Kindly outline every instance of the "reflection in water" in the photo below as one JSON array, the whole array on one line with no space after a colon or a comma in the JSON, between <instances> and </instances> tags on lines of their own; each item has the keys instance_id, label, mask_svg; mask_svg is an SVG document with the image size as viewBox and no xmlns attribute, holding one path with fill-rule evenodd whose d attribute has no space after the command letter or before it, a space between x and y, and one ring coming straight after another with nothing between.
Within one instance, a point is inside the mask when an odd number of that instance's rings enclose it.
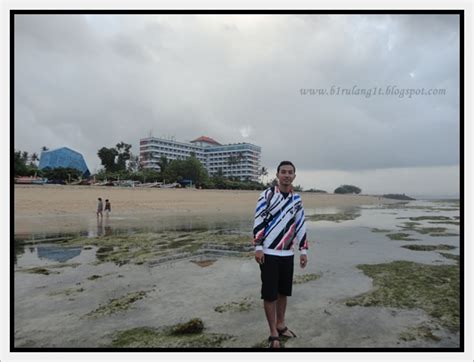
<instances>
[{"instance_id":1,"label":"reflection in water","mask_svg":"<svg viewBox=\"0 0 474 362\"><path fill-rule=\"evenodd\" d=\"M81 254L82 247L68 247L46 246L38 246L37 248L38 258L43 259L43 258L60 262L64 262L77 256Z\"/></svg>"},{"instance_id":2,"label":"reflection in water","mask_svg":"<svg viewBox=\"0 0 474 362\"><path fill-rule=\"evenodd\" d=\"M17 264L17 258L19 257L25 253L25 245L21 242L15 241L14 244L14 264Z\"/></svg>"},{"instance_id":3,"label":"reflection in water","mask_svg":"<svg viewBox=\"0 0 474 362\"><path fill-rule=\"evenodd\" d=\"M247 233L251 233L253 226L253 217L218 216L208 217L199 216L173 217L168 216L166 217L158 217L145 222L142 220L125 220L109 217L99 218L91 222L88 227L80 231L75 232L55 233L33 233L15 234L15 248L22 243L29 244L49 243L59 241L59 239L82 237L94 238L98 236L109 236L114 234L131 235L138 233L144 233L148 232L157 233L169 231L198 232L203 232L213 230L234 230ZM24 252L19 249L20 254Z\"/></svg>"},{"instance_id":4,"label":"reflection in water","mask_svg":"<svg viewBox=\"0 0 474 362\"><path fill-rule=\"evenodd\" d=\"M104 236L111 236L113 231L111 225L110 227L109 219L110 218L106 217L104 222L102 218L97 218L97 230L96 235L97 237Z\"/></svg>"},{"instance_id":5,"label":"reflection in water","mask_svg":"<svg viewBox=\"0 0 474 362\"><path fill-rule=\"evenodd\" d=\"M97 221L97 235L98 237L103 235L103 223L102 218L99 218L98 216Z\"/></svg>"}]
</instances>

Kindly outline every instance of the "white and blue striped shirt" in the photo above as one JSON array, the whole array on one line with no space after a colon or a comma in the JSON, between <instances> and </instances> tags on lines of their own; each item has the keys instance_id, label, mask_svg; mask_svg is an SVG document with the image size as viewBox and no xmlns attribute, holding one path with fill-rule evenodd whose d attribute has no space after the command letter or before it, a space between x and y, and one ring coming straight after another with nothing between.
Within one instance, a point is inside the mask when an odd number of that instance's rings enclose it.
<instances>
[{"instance_id":1,"label":"white and blue striped shirt","mask_svg":"<svg viewBox=\"0 0 474 362\"><path fill-rule=\"evenodd\" d=\"M286 198L282 194L278 186L274 186L261 193L257 203L253 232L254 236L254 244L257 250L263 250L265 254L283 256L294 255L294 245L298 240L298 248L302 254L306 254L308 246L305 223L304 211L300 195L290 192Z\"/></svg>"}]
</instances>

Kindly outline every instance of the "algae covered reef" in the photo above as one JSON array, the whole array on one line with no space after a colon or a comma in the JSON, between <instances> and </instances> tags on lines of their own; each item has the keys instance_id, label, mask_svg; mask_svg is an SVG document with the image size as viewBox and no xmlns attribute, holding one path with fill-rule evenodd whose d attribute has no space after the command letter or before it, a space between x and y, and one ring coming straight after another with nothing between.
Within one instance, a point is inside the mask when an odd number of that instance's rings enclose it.
<instances>
[{"instance_id":1,"label":"algae covered reef","mask_svg":"<svg viewBox=\"0 0 474 362\"><path fill-rule=\"evenodd\" d=\"M386 204L381 207L383 209L391 209L414 210L422 210L427 212L448 211L458 211L460 205L459 200L456 202L445 203L441 201L435 205L415 205L408 203L403 203L403 202L391 204Z\"/></svg>"},{"instance_id":2,"label":"algae covered reef","mask_svg":"<svg viewBox=\"0 0 474 362\"><path fill-rule=\"evenodd\" d=\"M221 347L223 342L234 337L226 334L204 333L204 324L202 320L198 318L194 318L186 322L171 326L161 328L141 327L121 331L115 334L111 344L112 347L121 348L127 347L136 348L214 348Z\"/></svg>"},{"instance_id":3,"label":"algae covered reef","mask_svg":"<svg viewBox=\"0 0 474 362\"><path fill-rule=\"evenodd\" d=\"M90 318L97 318L108 315L116 313L125 311L130 308L131 304L135 303L137 301L146 297L148 291L138 291L129 293L119 298L111 299L107 304L99 306L98 308L86 314L85 317Z\"/></svg>"},{"instance_id":4,"label":"algae covered reef","mask_svg":"<svg viewBox=\"0 0 474 362\"><path fill-rule=\"evenodd\" d=\"M451 250L456 248L456 247L449 245L444 244L434 245L423 245L412 244L408 245L402 245L401 247L412 250L417 251L425 251L444 250Z\"/></svg>"},{"instance_id":5,"label":"algae covered reef","mask_svg":"<svg viewBox=\"0 0 474 362\"><path fill-rule=\"evenodd\" d=\"M212 252L221 253L231 253L244 256L252 249L252 238L250 234L239 233L225 230L216 230L212 231L186 231L147 232L131 234L122 234L93 237L95 238L79 237L63 240L60 245L69 246L83 246L84 248L97 247L96 253L97 263L112 262L118 265L131 264L141 264L153 262L157 263L172 260L176 255L189 256ZM216 259L208 259L208 261L193 261L198 265L203 267L211 265Z\"/></svg>"},{"instance_id":6,"label":"algae covered reef","mask_svg":"<svg viewBox=\"0 0 474 362\"><path fill-rule=\"evenodd\" d=\"M433 237L450 236L459 236L459 234L446 231L448 229L444 227L422 227L419 223L411 221L413 222L405 222L404 225L400 226L403 230L408 230L416 232L420 234L428 234ZM432 220L430 219L426 219L424 216L423 219L415 218L409 218L412 220ZM438 224L441 223L445 223L447 222L433 221L433 222Z\"/></svg>"},{"instance_id":7,"label":"algae covered reef","mask_svg":"<svg viewBox=\"0 0 474 362\"><path fill-rule=\"evenodd\" d=\"M392 240L396 240L411 241L416 241L420 239L415 239L410 237L410 234L406 233L395 233L393 234L387 234L386 236Z\"/></svg>"},{"instance_id":8,"label":"algae covered reef","mask_svg":"<svg viewBox=\"0 0 474 362\"><path fill-rule=\"evenodd\" d=\"M313 273L311 274L295 275L293 279L293 283L296 284L301 284L306 283L311 281L320 279L322 275Z\"/></svg>"},{"instance_id":9,"label":"algae covered reef","mask_svg":"<svg viewBox=\"0 0 474 362\"><path fill-rule=\"evenodd\" d=\"M438 330L437 326L427 323L421 323L421 324L408 328L404 331L399 334L399 338L404 341L414 341L420 338L425 339L429 339L437 342L442 339L434 334L433 335L433 330Z\"/></svg>"},{"instance_id":10,"label":"algae covered reef","mask_svg":"<svg viewBox=\"0 0 474 362\"><path fill-rule=\"evenodd\" d=\"M19 272L34 274L50 275L51 274L60 274L60 272L56 270L49 270L52 269L59 269L68 267L75 268L81 264L77 263L62 263L60 264L55 264L42 267L23 268L16 270Z\"/></svg>"},{"instance_id":11,"label":"algae covered reef","mask_svg":"<svg viewBox=\"0 0 474 362\"><path fill-rule=\"evenodd\" d=\"M459 264L453 265L434 265L424 264L407 261L396 261L385 264L363 264L356 267L373 279L374 289L361 295L346 300L346 306L378 306L402 308L418 308L422 309L442 326L454 332L459 330L460 307L459 303L460 283L460 273Z\"/></svg>"},{"instance_id":12,"label":"algae covered reef","mask_svg":"<svg viewBox=\"0 0 474 362\"><path fill-rule=\"evenodd\" d=\"M215 311L219 313L228 312L242 312L250 310L252 307L256 306L256 302L250 298L246 297L241 300L236 302L235 301L223 304L215 307L214 310Z\"/></svg>"},{"instance_id":13,"label":"algae covered reef","mask_svg":"<svg viewBox=\"0 0 474 362\"><path fill-rule=\"evenodd\" d=\"M310 221L329 221L338 223L343 221L354 220L361 216L361 213L357 211L345 211L343 212L338 213L320 214L314 214L308 215L307 214L306 219Z\"/></svg>"}]
</instances>

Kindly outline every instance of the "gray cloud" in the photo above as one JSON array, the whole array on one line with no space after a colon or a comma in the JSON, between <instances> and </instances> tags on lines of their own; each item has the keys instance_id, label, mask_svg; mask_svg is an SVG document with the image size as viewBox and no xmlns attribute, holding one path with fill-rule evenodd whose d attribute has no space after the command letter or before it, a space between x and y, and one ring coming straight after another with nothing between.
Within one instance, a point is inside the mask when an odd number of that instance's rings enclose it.
<instances>
[{"instance_id":1,"label":"gray cloud","mask_svg":"<svg viewBox=\"0 0 474 362\"><path fill-rule=\"evenodd\" d=\"M350 171L389 168L459 165L459 25L457 16L447 15L288 16L232 15L211 16L147 15L141 16L15 15L15 147L37 153L43 145L50 147L68 146L83 153L91 170L100 166L96 151L103 146L111 146L122 140L133 145L132 151L137 153L139 140L152 130L154 136L174 135L177 140L189 140L202 135L208 135L223 143L248 141L262 146L262 163L270 168L282 159L296 159L300 169L309 171L325 169ZM300 88L357 87L361 88L386 87L392 85L401 88L446 88L446 95L405 97L387 96L301 96Z\"/></svg>"}]
</instances>

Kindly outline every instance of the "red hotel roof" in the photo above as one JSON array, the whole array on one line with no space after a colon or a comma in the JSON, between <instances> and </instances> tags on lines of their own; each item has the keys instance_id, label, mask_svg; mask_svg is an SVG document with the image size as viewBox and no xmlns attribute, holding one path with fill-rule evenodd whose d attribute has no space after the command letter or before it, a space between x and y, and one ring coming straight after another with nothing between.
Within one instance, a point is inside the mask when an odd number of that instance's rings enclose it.
<instances>
[{"instance_id":1,"label":"red hotel roof","mask_svg":"<svg viewBox=\"0 0 474 362\"><path fill-rule=\"evenodd\" d=\"M192 142L204 142L216 145L222 145L213 139L209 137L205 136L202 136L196 139L191 141Z\"/></svg>"}]
</instances>

